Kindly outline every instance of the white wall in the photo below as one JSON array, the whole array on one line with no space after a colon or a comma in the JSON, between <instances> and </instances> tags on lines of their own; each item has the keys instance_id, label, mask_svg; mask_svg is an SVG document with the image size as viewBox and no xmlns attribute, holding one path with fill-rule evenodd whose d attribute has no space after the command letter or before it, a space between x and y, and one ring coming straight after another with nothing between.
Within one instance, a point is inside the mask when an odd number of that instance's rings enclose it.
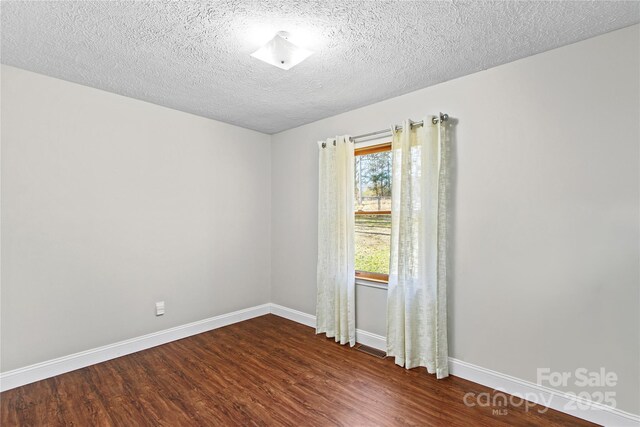
<instances>
[{"instance_id":1,"label":"white wall","mask_svg":"<svg viewBox=\"0 0 640 427\"><path fill-rule=\"evenodd\" d=\"M639 174L640 106L639 29L638 25L481 72L274 135L272 139L272 302L315 315L315 292L317 223L317 140L338 134L359 134L381 129L408 117L415 119L444 110L459 122L455 126L452 216L449 303L450 356L535 383L537 367L569 372L581 367L595 370L602 367L619 375L616 397L619 409L640 414ZM385 290L357 287L357 328L384 335Z\"/></svg>"},{"instance_id":2,"label":"white wall","mask_svg":"<svg viewBox=\"0 0 640 427\"><path fill-rule=\"evenodd\" d=\"M2 256L1 319L2 371L9 370L269 301L270 257L270 136L7 66L2 66L2 131ZM159 299L166 302L166 315L155 318L154 305Z\"/></svg>"}]
</instances>

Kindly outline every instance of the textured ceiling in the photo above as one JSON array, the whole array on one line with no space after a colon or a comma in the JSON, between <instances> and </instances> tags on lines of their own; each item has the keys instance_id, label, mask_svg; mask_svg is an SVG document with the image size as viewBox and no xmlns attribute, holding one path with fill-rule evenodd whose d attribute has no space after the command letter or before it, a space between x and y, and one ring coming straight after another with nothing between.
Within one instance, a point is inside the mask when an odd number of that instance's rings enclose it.
<instances>
[{"instance_id":1,"label":"textured ceiling","mask_svg":"<svg viewBox=\"0 0 640 427\"><path fill-rule=\"evenodd\" d=\"M268 133L274 133L424 87L637 23L640 19L640 2L507 1L503 2L339 1L223 1L79 2L1 1L1 62L10 65ZM316 54L287 72L254 59L249 55L281 29L291 32L292 39Z\"/></svg>"}]
</instances>

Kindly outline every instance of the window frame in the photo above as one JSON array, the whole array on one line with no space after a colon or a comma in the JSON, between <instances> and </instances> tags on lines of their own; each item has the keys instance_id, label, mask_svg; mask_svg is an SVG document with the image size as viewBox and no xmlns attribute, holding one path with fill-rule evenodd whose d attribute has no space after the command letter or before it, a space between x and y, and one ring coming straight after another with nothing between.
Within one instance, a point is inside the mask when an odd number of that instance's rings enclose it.
<instances>
[{"instance_id":1,"label":"window frame","mask_svg":"<svg viewBox=\"0 0 640 427\"><path fill-rule=\"evenodd\" d=\"M392 141L364 147L354 148L354 157L388 151L391 151L392 147ZM355 278L372 282L385 286L388 284L388 274L369 272L355 270ZM391 215L391 210L373 211L362 211L364 210L356 211L354 209L354 219L356 215Z\"/></svg>"}]
</instances>

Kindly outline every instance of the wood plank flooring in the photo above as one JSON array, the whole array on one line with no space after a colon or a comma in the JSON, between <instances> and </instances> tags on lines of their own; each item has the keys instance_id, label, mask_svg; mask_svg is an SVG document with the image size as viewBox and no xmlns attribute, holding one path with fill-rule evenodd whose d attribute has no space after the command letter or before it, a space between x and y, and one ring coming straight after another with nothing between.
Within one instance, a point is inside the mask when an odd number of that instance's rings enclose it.
<instances>
[{"instance_id":1,"label":"wood plank flooring","mask_svg":"<svg viewBox=\"0 0 640 427\"><path fill-rule=\"evenodd\" d=\"M314 334L313 329L273 315L267 315L126 356L4 392L0 396L0 420L2 426L217 426L408 426L593 425L550 409L539 414L539 406L526 410L520 405L498 408L507 411L504 415L492 414L492 407L466 406L462 400L466 392L491 392L489 388L455 377L438 380L421 368L408 371L395 365L391 359L379 359Z\"/></svg>"}]
</instances>

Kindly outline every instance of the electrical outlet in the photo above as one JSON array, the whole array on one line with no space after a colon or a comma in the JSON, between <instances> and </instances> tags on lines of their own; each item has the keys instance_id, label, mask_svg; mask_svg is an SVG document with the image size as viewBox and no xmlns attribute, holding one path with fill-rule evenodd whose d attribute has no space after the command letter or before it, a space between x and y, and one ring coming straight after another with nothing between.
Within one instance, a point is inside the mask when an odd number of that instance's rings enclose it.
<instances>
[{"instance_id":1,"label":"electrical outlet","mask_svg":"<svg viewBox=\"0 0 640 427\"><path fill-rule=\"evenodd\" d=\"M164 314L165 312L165 305L164 301L158 301L160 302L156 302L156 316L160 316Z\"/></svg>"}]
</instances>

